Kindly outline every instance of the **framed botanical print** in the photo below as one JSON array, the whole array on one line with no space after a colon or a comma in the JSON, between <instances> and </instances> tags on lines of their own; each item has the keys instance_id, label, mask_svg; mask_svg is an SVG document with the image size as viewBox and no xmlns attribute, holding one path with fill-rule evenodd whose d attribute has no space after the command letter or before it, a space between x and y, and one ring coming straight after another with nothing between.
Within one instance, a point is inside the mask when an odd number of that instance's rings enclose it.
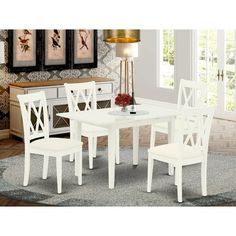
<instances>
[{"instance_id":1,"label":"framed botanical print","mask_svg":"<svg viewBox=\"0 0 236 236\"><path fill-rule=\"evenodd\" d=\"M9 68L9 72L24 72L35 71L40 70L41 47L40 46L40 32L37 30L24 29L21 29L17 30L9 30L8 33L8 54Z\"/></svg>"},{"instance_id":2,"label":"framed botanical print","mask_svg":"<svg viewBox=\"0 0 236 236\"><path fill-rule=\"evenodd\" d=\"M93 68L97 67L97 30L81 29L77 29L79 30L71 30L71 56L72 68Z\"/></svg>"},{"instance_id":3,"label":"framed botanical print","mask_svg":"<svg viewBox=\"0 0 236 236\"><path fill-rule=\"evenodd\" d=\"M69 52L70 54L69 45L69 31L67 30L53 29L49 30L43 30L42 33L42 43L43 69L45 70L49 70L68 69L69 67Z\"/></svg>"}]
</instances>

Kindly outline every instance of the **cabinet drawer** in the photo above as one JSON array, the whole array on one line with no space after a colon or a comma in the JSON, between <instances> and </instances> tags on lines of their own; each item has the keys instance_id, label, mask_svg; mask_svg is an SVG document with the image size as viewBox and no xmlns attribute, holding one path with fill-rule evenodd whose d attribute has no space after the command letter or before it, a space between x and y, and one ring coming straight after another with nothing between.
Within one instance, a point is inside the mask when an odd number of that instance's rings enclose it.
<instances>
[{"instance_id":1,"label":"cabinet drawer","mask_svg":"<svg viewBox=\"0 0 236 236\"><path fill-rule=\"evenodd\" d=\"M96 87L96 92L98 95L101 94L111 94L112 92L112 84L110 83L107 83L103 84L97 84Z\"/></svg>"},{"instance_id":2,"label":"cabinet drawer","mask_svg":"<svg viewBox=\"0 0 236 236\"><path fill-rule=\"evenodd\" d=\"M61 98L65 98L66 97L66 93L64 85L63 87L59 87L58 90L58 97Z\"/></svg>"},{"instance_id":3,"label":"cabinet drawer","mask_svg":"<svg viewBox=\"0 0 236 236\"><path fill-rule=\"evenodd\" d=\"M57 88L39 88L37 89L28 89L28 93L36 93L34 92L44 91L46 95L46 99L52 99L57 98Z\"/></svg>"},{"instance_id":4,"label":"cabinet drawer","mask_svg":"<svg viewBox=\"0 0 236 236\"><path fill-rule=\"evenodd\" d=\"M112 84L108 83L104 84L97 84L96 87L96 93L99 94L111 94L112 92ZM65 88L63 87L59 88L58 89L58 97L61 98L65 98L66 96Z\"/></svg>"}]
</instances>

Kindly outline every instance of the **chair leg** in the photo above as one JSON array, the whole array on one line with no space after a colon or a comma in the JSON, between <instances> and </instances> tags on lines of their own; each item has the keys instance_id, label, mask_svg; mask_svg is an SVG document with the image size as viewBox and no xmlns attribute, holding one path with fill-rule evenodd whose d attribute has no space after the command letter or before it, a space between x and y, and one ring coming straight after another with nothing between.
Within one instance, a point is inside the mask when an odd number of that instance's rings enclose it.
<instances>
[{"instance_id":1,"label":"chair leg","mask_svg":"<svg viewBox=\"0 0 236 236\"><path fill-rule=\"evenodd\" d=\"M74 139L74 134L75 136L74 131L75 131L74 122L72 121L70 121L70 138L73 139ZM70 154L69 161L72 162L74 161L74 154Z\"/></svg>"},{"instance_id":2,"label":"chair leg","mask_svg":"<svg viewBox=\"0 0 236 236\"><path fill-rule=\"evenodd\" d=\"M62 192L62 156L57 156L56 159L56 163L57 179L57 192L60 193Z\"/></svg>"},{"instance_id":3,"label":"chair leg","mask_svg":"<svg viewBox=\"0 0 236 236\"><path fill-rule=\"evenodd\" d=\"M93 169L93 138L92 137L88 137L88 146L89 160L89 169Z\"/></svg>"},{"instance_id":4,"label":"chair leg","mask_svg":"<svg viewBox=\"0 0 236 236\"><path fill-rule=\"evenodd\" d=\"M203 196L207 196L207 162L205 161L204 160L201 164L201 180L202 194Z\"/></svg>"},{"instance_id":5,"label":"chair leg","mask_svg":"<svg viewBox=\"0 0 236 236\"><path fill-rule=\"evenodd\" d=\"M152 157L148 156L148 169L147 184L147 192L151 192L152 179L153 173L153 163L154 161Z\"/></svg>"},{"instance_id":6,"label":"chair leg","mask_svg":"<svg viewBox=\"0 0 236 236\"><path fill-rule=\"evenodd\" d=\"M46 156L44 156L43 165L43 174L42 179L47 179L48 170L49 156L44 155Z\"/></svg>"},{"instance_id":7,"label":"chair leg","mask_svg":"<svg viewBox=\"0 0 236 236\"><path fill-rule=\"evenodd\" d=\"M79 152L75 154L75 171L77 177L78 175L78 185L82 185L82 150L80 151Z\"/></svg>"},{"instance_id":8,"label":"chair leg","mask_svg":"<svg viewBox=\"0 0 236 236\"><path fill-rule=\"evenodd\" d=\"M153 126L151 128L150 144L150 148L154 147L155 145L155 139L156 133Z\"/></svg>"},{"instance_id":9,"label":"chair leg","mask_svg":"<svg viewBox=\"0 0 236 236\"><path fill-rule=\"evenodd\" d=\"M78 154L76 153L74 154L75 158L75 165L74 166L75 176L78 176L79 172L79 161Z\"/></svg>"},{"instance_id":10,"label":"chair leg","mask_svg":"<svg viewBox=\"0 0 236 236\"><path fill-rule=\"evenodd\" d=\"M24 177L23 186L27 186L29 181L30 167L30 153L29 151L25 151L25 156L24 171Z\"/></svg>"},{"instance_id":11,"label":"chair leg","mask_svg":"<svg viewBox=\"0 0 236 236\"><path fill-rule=\"evenodd\" d=\"M182 166L177 166L176 169L176 175L177 181L176 179L177 185L177 196L178 202L182 202Z\"/></svg>"},{"instance_id":12,"label":"chair leg","mask_svg":"<svg viewBox=\"0 0 236 236\"><path fill-rule=\"evenodd\" d=\"M96 158L97 154L97 137L93 137L93 158Z\"/></svg>"},{"instance_id":13,"label":"chair leg","mask_svg":"<svg viewBox=\"0 0 236 236\"><path fill-rule=\"evenodd\" d=\"M72 162L74 161L74 154L70 154L69 161Z\"/></svg>"},{"instance_id":14,"label":"chair leg","mask_svg":"<svg viewBox=\"0 0 236 236\"><path fill-rule=\"evenodd\" d=\"M120 153L119 144L120 146L119 141L120 141L119 138L120 138L119 135L119 128L116 132L116 141L115 152L116 160L116 164L120 164Z\"/></svg>"}]
</instances>

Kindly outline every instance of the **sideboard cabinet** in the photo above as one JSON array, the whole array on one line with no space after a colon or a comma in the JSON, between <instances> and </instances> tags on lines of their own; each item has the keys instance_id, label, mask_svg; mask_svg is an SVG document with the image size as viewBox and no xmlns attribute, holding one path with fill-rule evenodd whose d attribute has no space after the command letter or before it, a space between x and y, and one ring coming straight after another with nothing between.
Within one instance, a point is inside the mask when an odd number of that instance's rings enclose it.
<instances>
[{"instance_id":1,"label":"sideboard cabinet","mask_svg":"<svg viewBox=\"0 0 236 236\"><path fill-rule=\"evenodd\" d=\"M10 134L23 138L23 127L22 122L19 102L17 98L17 94L27 94L36 92L41 91L45 91L48 107L49 120L50 128L50 135L65 133L69 132L69 120L58 116L55 114L62 112L67 112L68 108L66 94L64 86L64 83L79 83L92 81L96 81L97 101L97 108L106 108L112 106L114 97L114 89L113 80L106 78L96 77L91 78L80 78L76 79L56 80L47 81L31 82L22 82L14 83L10 84ZM32 114L32 124L34 117ZM82 102L80 105L83 106Z\"/></svg>"}]
</instances>

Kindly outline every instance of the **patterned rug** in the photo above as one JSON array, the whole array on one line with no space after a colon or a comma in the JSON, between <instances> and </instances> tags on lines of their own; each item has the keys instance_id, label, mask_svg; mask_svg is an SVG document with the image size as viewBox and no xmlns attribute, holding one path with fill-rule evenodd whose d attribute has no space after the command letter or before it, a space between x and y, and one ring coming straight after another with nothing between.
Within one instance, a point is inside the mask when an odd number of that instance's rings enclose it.
<instances>
[{"instance_id":1,"label":"patterned rug","mask_svg":"<svg viewBox=\"0 0 236 236\"><path fill-rule=\"evenodd\" d=\"M236 157L217 154L209 154L208 159L208 196L204 197L201 196L200 174L200 165L196 165L188 166L183 168L183 196L184 202L180 204L177 201L176 187L174 184L174 176L167 176L167 164L155 161L152 188L152 193L146 193L147 169L147 149L142 147L139 153L140 160L138 166L132 166L132 148L121 149L121 164L116 166L116 184L113 190L108 189L107 149L99 149L97 158L94 159L94 170L88 170L88 152L83 152L83 186L77 186L77 178L73 175L74 171L74 163L68 162L68 157L64 157L63 162L63 179L62 194L56 194L56 176L55 159L52 157L49 162L48 180L41 179L43 161L42 157L38 155L31 155L31 168L29 184L27 187L22 187L23 177L24 155L21 155L10 158L4 159L0 161L0 195L15 199L52 205L61 206L236 206Z\"/></svg>"}]
</instances>

